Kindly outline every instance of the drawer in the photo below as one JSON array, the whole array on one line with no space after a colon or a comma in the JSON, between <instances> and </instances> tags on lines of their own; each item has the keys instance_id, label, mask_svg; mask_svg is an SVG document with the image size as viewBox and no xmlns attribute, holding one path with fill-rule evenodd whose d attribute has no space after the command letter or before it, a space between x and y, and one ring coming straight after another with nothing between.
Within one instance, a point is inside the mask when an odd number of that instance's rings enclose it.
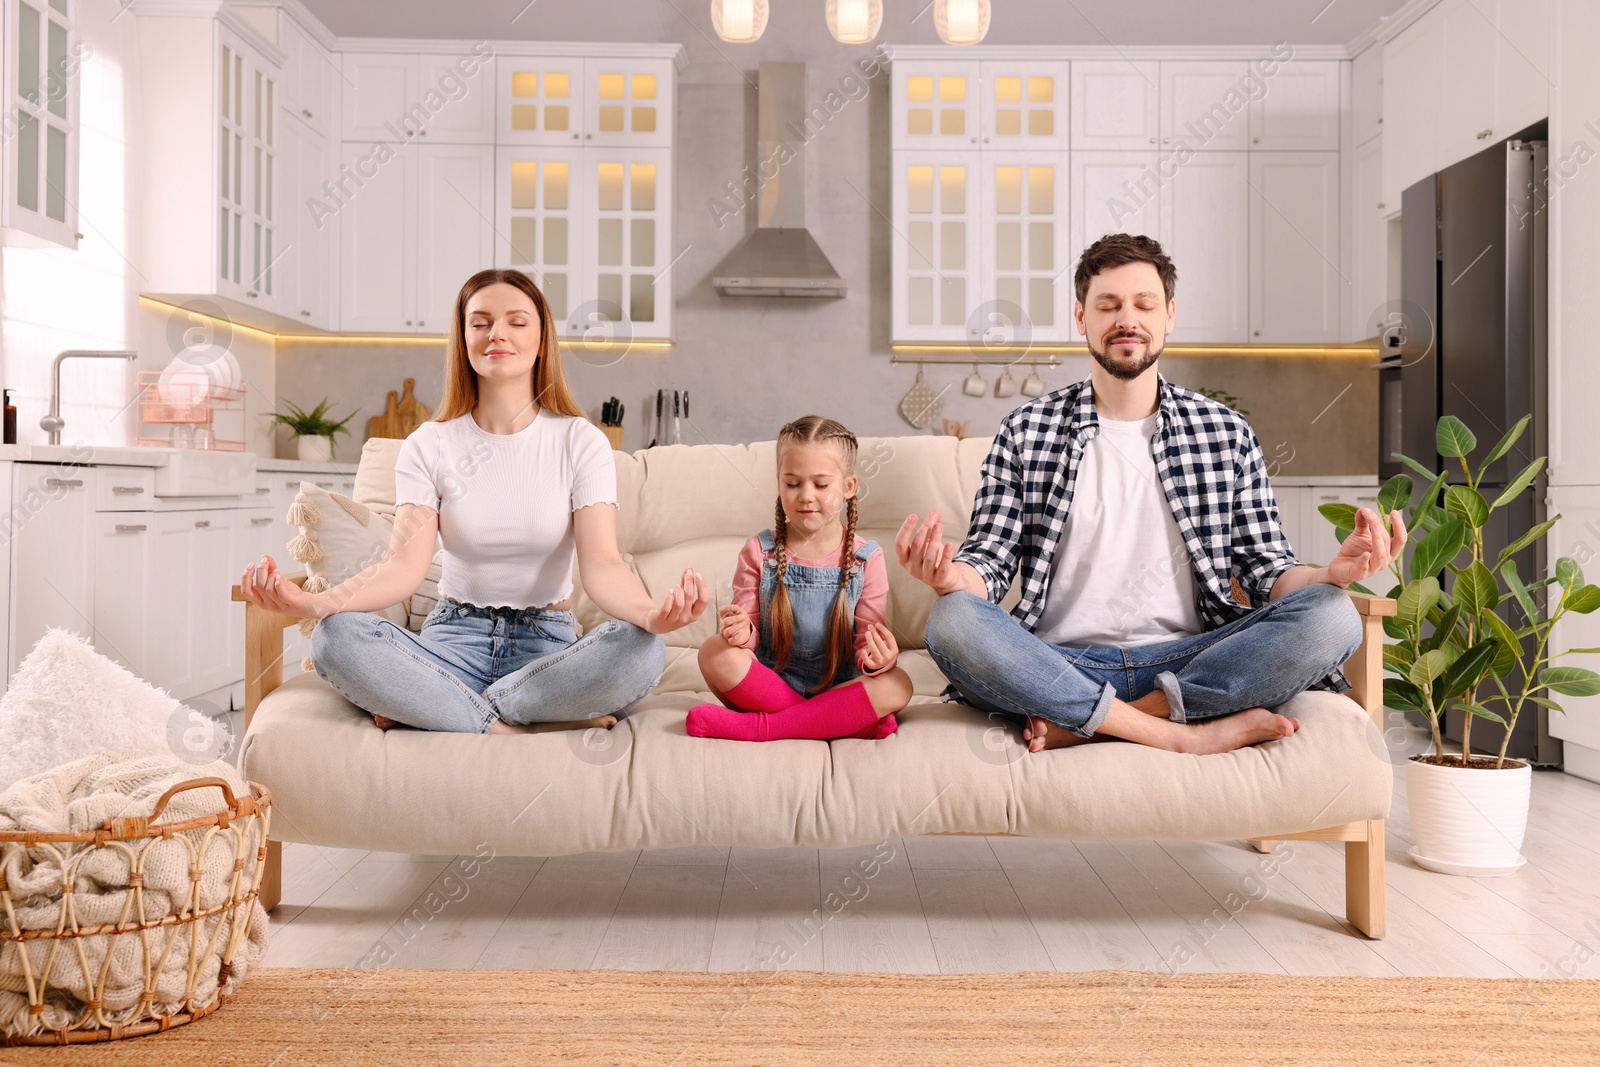
<instances>
[{"instance_id":1,"label":"drawer","mask_svg":"<svg viewBox=\"0 0 1600 1067\"><path fill-rule=\"evenodd\" d=\"M155 507L155 472L154 468L104 466L97 469L95 481L95 508L96 512L119 511L146 511Z\"/></svg>"}]
</instances>

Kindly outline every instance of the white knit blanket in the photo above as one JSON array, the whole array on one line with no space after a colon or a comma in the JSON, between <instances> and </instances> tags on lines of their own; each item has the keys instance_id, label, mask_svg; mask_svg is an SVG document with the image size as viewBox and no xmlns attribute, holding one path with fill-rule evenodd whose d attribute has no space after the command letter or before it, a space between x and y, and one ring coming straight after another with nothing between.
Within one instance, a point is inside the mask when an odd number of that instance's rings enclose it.
<instances>
[{"instance_id":1,"label":"white knit blanket","mask_svg":"<svg viewBox=\"0 0 1600 1067\"><path fill-rule=\"evenodd\" d=\"M209 1004L215 995L222 956L230 938L238 938L230 982L242 980L266 951L269 919L258 901L253 903L242 929L236 931L227 910L205 920L150 929L146 939L135 933L65 939L0 942L0 1030L12 1035L65 1026L78 1019L91 1028L102 1024L98 1017L85 1017L85 1004L94 994L109 952L110 965L101 994L105 1022L129 1022L138 1017L147 969L154 978L153 1010L163 1014ZM213 907L230 897L242 822L232 828L185 831L168 840L126 842L127 850L114 846L0 844L0 864L14 913L0 909L0 934L11 938L14 923L23 930L57 929L62 923L64 873L73 878L72 913L79 928L140 919L149 922L190 910L193 883L189 871L199 865L199 908ZM0 831L75 832L100 828L109 819L151 815L157 799L172 786L197 778L218 777L228 781L236 796L248 795L248 787L232 767L220 761L197 766L172 756L100 754L23 779L0 794ZM209 787L181 792L166 806L160 824L221 812L227 805L220 789ZM35 982L48 971L49 991L43 1018L28 1015L28 973ZM258 830L245 843L241 890L254 876ZM190 938L200 938L193 990L188 987ZM145 882L141 892L129 888L129 876L139 856Z\"/></svg>"}]
</instances>

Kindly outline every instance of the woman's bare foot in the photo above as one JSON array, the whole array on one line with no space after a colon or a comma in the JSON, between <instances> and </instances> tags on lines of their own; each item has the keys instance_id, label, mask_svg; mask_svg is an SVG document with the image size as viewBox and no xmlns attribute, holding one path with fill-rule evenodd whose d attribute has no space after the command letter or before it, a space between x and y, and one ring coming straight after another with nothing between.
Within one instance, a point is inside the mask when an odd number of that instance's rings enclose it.
<instances>
[{"instance_id":1,"label":"woman's bare foot","mask_svg":"<svg viewBox=\"0 0 1600 1067\"><path fill-rule=\"evenodd\" d=\"M615 726L618 720L614 715L608 714L587 719L562 722L547 722L524 725L513 725L497 719L488 732L492 734L534 734L548 732L594 728L609 729Z\"/></svg>"}]
</instances>

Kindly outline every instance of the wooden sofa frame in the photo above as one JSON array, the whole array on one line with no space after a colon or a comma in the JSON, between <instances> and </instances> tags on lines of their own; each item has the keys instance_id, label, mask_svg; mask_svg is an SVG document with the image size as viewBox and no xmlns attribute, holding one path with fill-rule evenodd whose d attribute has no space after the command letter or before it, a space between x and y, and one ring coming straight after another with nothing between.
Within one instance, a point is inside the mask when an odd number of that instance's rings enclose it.
<instances>
[{"instance_id":1,"label":"wooden sofa frame","mask_svg":"<svg viewBox=\"0 0 1600 1067\"><path fill-rule=\"evenodd\" d=\"M1278 840L1342 841L1345 846L1346 918L1351 925L1372 940L1385 937L1385 851L1384 820L1371 819L1249 841L1260 852L1270 852ZM246 603L245 730L263 698L282 683L283 630L300 619L271 612L245 600L239 585L232 587L232 600ZM1352 688L1346 695L1357 702L1371 717L1381 737L1383 725L1382 675L1383 617L1395 615L1396 602L1392 599L1349 593L1362 619L1363 636L1361 645L1343 668ZM280 841L270 841L260 898L267 910L275 908L281 898L282 857ZM298 584L304 584L305 574L287 576Z\"/></svg>"}]
</instances>

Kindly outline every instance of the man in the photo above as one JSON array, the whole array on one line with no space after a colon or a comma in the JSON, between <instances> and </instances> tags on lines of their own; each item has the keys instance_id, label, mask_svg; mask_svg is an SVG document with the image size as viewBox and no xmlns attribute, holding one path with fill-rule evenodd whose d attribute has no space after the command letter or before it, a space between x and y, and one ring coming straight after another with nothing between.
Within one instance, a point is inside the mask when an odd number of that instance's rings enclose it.
<instances>
[{"instance_id":1,"label":"man","mask_svg":"<svg viewBox=\"0 0 1600 1067\"><path fill-rule=\"evenodd\" d=\"M1259 443L1244 417L1218 402L1165 382L1156 366L1175 319L1175 268L1154 239L1115 233L1086 248L1075 271L1075 320L1093 358L1090 378L1030 402L1006 416L985 462L967 539L960 549L943 542L939 513L908 517L895 539L901 566L940 594L926 626L926 647L953 685L946 693L982 710L1023 719L1030 752L1093 740L1119 738L1173 751L1212 753L1290 736L1299 723L1270 710L1309 686L1343 692L1351 687L1338 670L1361 642L1360 618L1344 589L1388 567L1407 542L1402 518L1392 511L1392 536L1371 509L1359 510L1354 531L1327 566L1300 565L1281 530ZM1021 569L1021 600L1009 615L999 604ZM1233 578L1249 600L1249 608L1232 598Z\"/></svg>"}]
</instances>

